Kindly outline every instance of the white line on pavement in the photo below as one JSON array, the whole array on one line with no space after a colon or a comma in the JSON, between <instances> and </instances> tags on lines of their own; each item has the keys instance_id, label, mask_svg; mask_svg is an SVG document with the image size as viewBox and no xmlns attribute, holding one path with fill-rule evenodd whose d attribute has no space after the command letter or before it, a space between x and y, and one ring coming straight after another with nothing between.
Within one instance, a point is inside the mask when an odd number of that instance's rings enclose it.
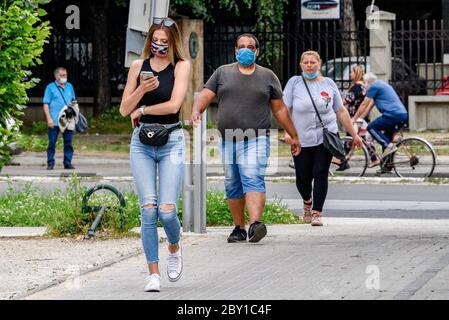
<instances>
[{"instance_id":1,"label":"white line on pavement","mask_svg":"<svg viewBox=\"0 0 449 320\"><path fill-rule=\"evenodd\" d=\"M403 211L430 210L434 211L441 210L445 210L449 211L449 202L412 201L392 201L370 200L339 200L329 199L325 201L324 209L355 211L366 210L364 211L381 210L399 210ZM282 199L282 202L293 209L302 209L302 201L299 199Z\"/></svg>"}]
</instances>

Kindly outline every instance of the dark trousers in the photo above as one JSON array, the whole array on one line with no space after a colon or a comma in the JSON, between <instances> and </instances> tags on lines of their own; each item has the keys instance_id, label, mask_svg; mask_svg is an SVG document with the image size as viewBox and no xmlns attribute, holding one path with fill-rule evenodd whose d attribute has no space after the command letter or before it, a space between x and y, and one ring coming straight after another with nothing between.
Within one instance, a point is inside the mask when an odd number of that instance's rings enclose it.
<instances>
[{"instance_id":1,"label":"dark trousers","mask_svg":"<svg viewBox=\"0 0 449 320\"><path fill-rule=\"evenodd\" d=\"M58 136L60 131L58 126L48 129L48 139L49 141L47 151L47 165L50 166L54 165L55 161L56 144ZM70 165L73 157L73 152L74 152L72 144L73 138L73 131L65 130L63 134L64 146L64 166Z\"/></svg>"},{"instance_id":2,"label":"dark trousers","mask_svg":"<svg viewBox=\"0 0 449 320\"><path fill-rule=\"evenodd\" d=\"M324 147L323 144L312 147L302 147L300 155L293 157L295 165L296 179L296 186L303 200L306 201L311 200L313 191L313 205L312 210L322 212L328 189L328 177L332 156Z\"/></svg>"},{"instance_id":3,"label":"dark trousers","mask_svg":"<svg viewBox=\"0 0 449 320\"><path fill-rule=\"evenodd\" d=\"M381 144L383 148L386 148L391 141L391 139L395 126L400 124L405 121L407 121L407 114L404 114L393 117L383 115L379 117L370 123L367 128L369 132L376 141Z\"/></svg>"}]
</instances>

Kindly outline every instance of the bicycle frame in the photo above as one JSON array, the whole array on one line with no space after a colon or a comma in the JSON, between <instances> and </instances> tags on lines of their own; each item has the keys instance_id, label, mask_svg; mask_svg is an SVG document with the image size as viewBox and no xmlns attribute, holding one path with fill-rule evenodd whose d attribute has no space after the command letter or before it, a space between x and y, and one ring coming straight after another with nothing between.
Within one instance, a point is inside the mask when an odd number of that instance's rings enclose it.
<instances>
[{"instance_id":1,"label":"bicycle frame","mask_svg":"<svg viewBox=\"0 0 449 320\"><path fill-rule=\"evenodd\" d=\"M430 170L426 171L426 176L431 176L434 170L436 163L436 153L431 143L424 139L417 136L404 137L403 132L403 128L399 128L399 130L395 130L392 135L392 139L396 146L396 147L400 148L407 160L400 159L400 162L398 159L394 160L396 152L393 153L382 159L377 151L373 150L376 157L381 160L379 164L381 168L381 174L383 169L390 170L394 169L397 176L401 177L402 170L400 167L404 168L410 165L410 169L415 170L420 162L421 155L418 156L413 150L411 150L407 144L407 140L420 143L426 146L426 152L431 157L431 161L429 168ZM374 154L369 152L373 142L374 144L378 141L371 141L367 139L366 135L360 135L360 131L356 130L361 137L364 145L364 153L368 153L369 156ZM351 146L351 150L347 150L348 160L352 159L354 152L354 146ZM366 158L365 168L361 171L360 176L364 176L369 160ZM352 137L348 136L341 139L344 141L352 141ZM416 173L419 174L419 169Z\"/></svg>"}]
</instances>

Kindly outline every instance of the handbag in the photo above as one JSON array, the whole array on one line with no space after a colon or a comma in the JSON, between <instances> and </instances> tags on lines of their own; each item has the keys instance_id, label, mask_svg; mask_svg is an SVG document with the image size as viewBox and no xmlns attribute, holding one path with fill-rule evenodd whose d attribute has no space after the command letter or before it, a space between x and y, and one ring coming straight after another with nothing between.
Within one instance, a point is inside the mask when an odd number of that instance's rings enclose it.
<instances>
[{"instance_id":1,"label":"handbag","mask_svg":"<svg viewBox=\"0 0 449 320\"><path fill-rule=\"evenodd\" d=\"M88 124L87 120L83 114L79 110L79 105L78 108L78 118L76 122L75 128L76 132L82 133L86 132L88 128ZM64 102L68 108L69 108L70 112L74 112L73 107L69 104L67 104L67 102L60 88L55 84L55 85L59 92Z\"/></svg>"},{"instance_id":2,"label":"handbag","mask_svg":"<svg viewBox=\"0 0 449 320\"><path fill-rule=\"evenodd\" d=\"M336 158L343 161L346 157L346 153L342 142L338 134L339 133L334 133L329 131L325 126L318 111L307 84L306 80L302 77L303 81L308 93L323 130L323 144L326 149Z\"/></svg>"},{"instance_id":3,"label":"handbag","mask_svg":"<svg viewBox=\"0 0 449 320\"><path fill-rule=\"evenodd\" d=\"M139 139L141 143L146 145L153 146L162 146L166 144L169 138L169 134L173 131L177 129L181 129L182 127L181 122L174 126L168 127L164 125L156 123L140 123L139 135Z\"/></svg>"},{"instance_id":4,"label":"handbag","mask_svg":"<svg viewBox=\"0 0 449 320\"><path fill-rule=\"evenodd\" d=\"M78 118L78 122L77 122L75 127L76 131L80 133L84 133L88 128L88 123L86 118L79 111Z\"/></svg>"}]
</instances>

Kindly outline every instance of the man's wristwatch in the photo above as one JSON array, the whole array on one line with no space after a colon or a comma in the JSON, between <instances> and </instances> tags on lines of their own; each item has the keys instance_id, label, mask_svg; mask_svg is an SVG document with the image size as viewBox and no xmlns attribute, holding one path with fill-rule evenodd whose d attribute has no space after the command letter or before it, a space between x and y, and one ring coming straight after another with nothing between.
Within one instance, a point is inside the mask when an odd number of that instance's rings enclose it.
<instances>
[{"instance_id":1,"label":"man's wristwatch","mask_svg":"<svg viewBox=\"0 0 449 320\"><path fill-rule=\"evenodd\" d=\"M145 114L144 110L145 106L141 106L140 109L142 115L146 115Z\"/></svg>"}]
</instances>

